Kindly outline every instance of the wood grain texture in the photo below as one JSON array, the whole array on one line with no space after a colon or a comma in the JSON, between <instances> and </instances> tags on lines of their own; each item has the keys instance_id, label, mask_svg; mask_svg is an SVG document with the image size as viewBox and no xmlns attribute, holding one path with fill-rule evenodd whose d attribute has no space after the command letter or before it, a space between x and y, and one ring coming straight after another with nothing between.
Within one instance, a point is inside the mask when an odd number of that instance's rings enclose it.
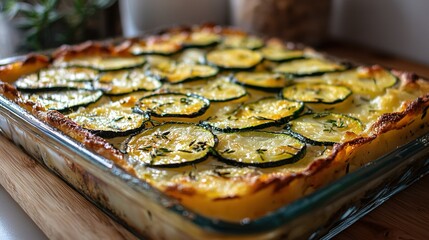
<instances>
[{"instance_id":1,"label":"wood grain texture","mask_svg":"<svg viewBox=\"0 0 429 240\"><path fill-rule=\"evenodd\" d=\"M429 239L429 195L428 191L429 187L429 176L426 176L405 190L394 196L382 205L336 236L337 240L344 239L356 240L371 239L389 239L393 240L400 239L409 240L416 239Z\"/></svg>"},{"instance_id":2,"label":"wood grain texture","mask_svg":"<svg viewBox=\"0 0 429 240\"><path fill-rule=\"evenodd\" d=\"M39 227L50 239L131 239L135 238L133 235L105 214L61 180L31 158L2 135L0 135L0 183L13 198Z\"/></svg>"}]
</instances>

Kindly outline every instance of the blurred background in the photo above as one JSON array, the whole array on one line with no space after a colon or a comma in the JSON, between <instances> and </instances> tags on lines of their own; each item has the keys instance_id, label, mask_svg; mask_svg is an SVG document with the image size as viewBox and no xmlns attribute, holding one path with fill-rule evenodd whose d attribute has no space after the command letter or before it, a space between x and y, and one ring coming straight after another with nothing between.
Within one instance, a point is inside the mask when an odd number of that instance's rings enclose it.
<instances>
[{"instance_id":1,"label":"blurred background","mask_svg":"<svg viewBox=\"0 0 429 240\"><path fill-rule=\"evenodd\" d=\"M127 0L31 0L24 1L1 0L0 5L0 57L5 57L24 52L52 48L65 43L77 43L89 39L104 39L123 35L129 37L139 35L146 31L178 25L212 22L217 24L237 26L253 33L270 36L277 36L289 40L321 47L344 43L361 46L394 56L429 65L429 28L427 24L429 20L429 1L425 0L292 0Z\"/></svg>"}]
</instances>

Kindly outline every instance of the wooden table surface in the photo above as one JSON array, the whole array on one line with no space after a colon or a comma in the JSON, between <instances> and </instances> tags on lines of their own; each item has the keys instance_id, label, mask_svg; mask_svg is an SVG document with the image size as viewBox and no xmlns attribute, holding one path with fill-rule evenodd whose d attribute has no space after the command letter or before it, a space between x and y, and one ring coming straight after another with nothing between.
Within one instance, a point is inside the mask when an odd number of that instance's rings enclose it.
<instances>
[{"instance_id":1,"label":"wooden table surface","mask_svg":"<svg viewBox=\"0 0 429 240\"><path fill-rule=\"evenodd\" d=\"M0 183L49 238L56 239L132 239L133 235L121 226L115 222L58 178L50 173L0 134ZM381 206L338 235L335 239L429 239L429 176L426 176L407 189L396 195ZM319 50L321 50L336 56L352 59L365 63L378 63L388 67L410 71L429 78L429 67L386 55L375 54L371 51L356 46L333 43Z\"/></svg>"}]
</instances>

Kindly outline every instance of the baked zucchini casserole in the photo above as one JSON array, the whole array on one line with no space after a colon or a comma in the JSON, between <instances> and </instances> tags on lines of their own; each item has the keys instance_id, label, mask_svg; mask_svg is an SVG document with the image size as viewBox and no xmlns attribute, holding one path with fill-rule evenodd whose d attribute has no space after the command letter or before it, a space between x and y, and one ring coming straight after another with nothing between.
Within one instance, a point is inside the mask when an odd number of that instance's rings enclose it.
<instances>
[{"instance_id":1,"label":"baked zucchini casserole","mask_svg":"<svg viewBox=\"0 0 429 240\"><path fill-rule=\"evenodd\" d=\"M124 40L117 44L89 42L73 46L63 46L50 55L28 55L25 60L0 67L0 93L26 110L38 119L55 128L116 165L177 201L189 210L210 218L233 222L256 219L292 202L353 171L428 132L429 83L413 74L389 69L376 65L357 65L331 58L310 49L273 39L264 39L229 28L204 25L187 28L173 28L156 35Z\"/></svg>"}]
</instances>

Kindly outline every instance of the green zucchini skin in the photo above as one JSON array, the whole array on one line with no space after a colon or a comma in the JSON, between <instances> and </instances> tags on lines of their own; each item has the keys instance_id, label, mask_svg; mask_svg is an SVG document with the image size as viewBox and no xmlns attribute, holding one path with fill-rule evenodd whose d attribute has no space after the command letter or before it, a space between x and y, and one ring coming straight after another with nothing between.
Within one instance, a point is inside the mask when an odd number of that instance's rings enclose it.
<instances>
[{"instance_id":1,"label":"green zucchini skin","mask_svg":"<svg viewBox=\"0 0 429 240\"><path fill-rule=\"evenodd\" d=\"M293 101L301 101L307 103L313 103L334 104L342 102L348 98L353 93L350 89L344 86L340 86L324 84L311 84L298 83L287 86L281 92L281 97L288 100ZM332 94L336 94L335 98L331 97ZM310 96L305 97L305 94L309 94Z\"/></svg>"},{"instance_id":2,"label":"green zucchini skin","mask_svg":"<svg viewBox=\"0 0 429 240\"><path fill-rule=\"evenodd\" d=\"M150 116L146 113L133 113L132 108L135 103L135 98L128 98L128 97L117 101L111 102L95 108L81 109L81 111L75 112L68 115L67 116L81 126L93 133L102 137L109 138L125 136L140 130L145 127L145 123L150 120Z\"/></svg>"},{"instance_id":3,"label":"green zucchini skin","mask_svg":"<svg viewBox=\"0 0 429 240\"><path fill-rule=\"evenodd\" d=\"M228 35L224 36L223 41L220 43L222 47L227 48L240 48L252 50L256 50L261 48L265 45L264 40L260 38L255 36L241 35Z\"/></svg>"},{"instance_id":4,"label":"green zucchini skin","mask_svg":"<svg viewBox=\"0 0 429 240\"><path fill-rule=\"evenodd\" d=\"M300 102L293 102L291 101L273 98L264 98L254 102L248 103L239 107L232 113L228 115L214 116L206 120L201 122L202 125L221 132L231 132L265 128L273 126L278 126L295 117L304 109L304 104ZM284 112L272 112L270 110L272 106L270 104L274 105L279 104L283 104ZM288 104L291 106L284 106ZM274 115L268 115L271 113Z\"/></svg>"},{"instance_id":5,"label":"green zucchini skin","mask_svg":"<svg viewBox=\"0 0 429 240\"><path fill-rule=\"evenodd\" d=\"M118 96L128 94L133 92L142 91L153 91L158 89L162 86L162 82L158 78L154 76L148 75L143 70L137 69L132 70L118 71L111 72L107 72L99 76L98 80L94 82L94 88L102 90L106 95L114 96Z\"/></svg>"},{"instance_id":6,"label":"green zucchini skin","mask_svg":"<svg viewBox=\"0 0 429 240\"><path fill-rule=\"evenodd\" d=\"M75 110L81 107L87 106L100 100L103 95L102 91L96 90L87 90L81 89L79 90L63 90L58 92L50 91L41 92L33 93L27 93L23 94L24 98L34 102L38 102L49 110L56 110L60 112L64 113ZM76 96L71 99L64 98L64 96L71 96L69 95ZM51 106L56 102L64 106ZM79 99L74 103L69 103L74 99Z\"/></svg>"},{"instance_id":7,"label":"green zucchini skin","mask_svg":"<svg viewBox=\"0 0 429 240\"><path fill-rule=\"evenodd\" d=\"M261 129L278 125L280 123L276 123L278 122L272 120L268 120L264 122L260 122L252 125L237 127L225 126L227 127L219 127L209 122L209 118L208 120L202 121L200 125L213 131L217 131L227 133L231 133L241 131L254 130Z\"/></svg>"},{"instance_id":8,"label":"green zucchini skin","mask_svg":"<svg viewBox=\"0 0 429 240\"><path fill-rule=\"evenodd\" d=\"M148 121L144 121L142 125L136 128L124 131L113 131L99 130L95 130L87 129L94 134L104 138L108 138L123 137L128 136L136 132L140 131L145 128L145 123ZM148 118L150 117L147 114Z\"/></svg>"},{"instance_id":9,"label":"green zucchini skin","mask_svg":"<svg viewBox=\"0 0 429 240\"><path fill-rule=\"evenodd\" d=\"M293 124L295 123L292 121L299 121L303 118L311 117L315 119L320 119L331 116L341 118L341 117L345 118L351 122L356 124L355 128L360 128L354 133L358 134L363 130L363 126L360 120L356 118L343 114L339 114L327 112L320 113L312 113L303 115L298 118L291 121L285 126L285 130L293 136L300 140L312 145L319 146L333 146L341 141L338 141L316 140L310 137L306 134L301 133L294 129ZM348 124L341 126L344 121L340 121L340 124L337 124L337 122L329 122L330 119L326 120L327 125L322 128L324 129L317 129L312 132L316 132L314 133L321 132L328 132L324 134L328 135L332 132L342 128L347 128Z\"/></svg>"},{"instance_id":10,"label":"green zucchini skin","mask_svg":"<svg viewBox=\"0 0 429 240\"><path fill-rule=\"evenodd\" d=\"M43 69L36 73L30 74L22 77L17 80L14 84L19 90L28 92L51 91L66 90L83 89L92 90L93 88L92 81L98 77L98 71L91 69L86 68L72 67L63 69L54 67Z\"/></svg>"},{"instance_id":11,"label":"green zucchini skin","mask_svg":"<svg viewBox=\"0 0 429 240\"><path fill-rule=\"evenodd\" d=\"M171 85L170 87L166 88L167 92L174 92L186 94L194 94L202 96L206 98L211 102L225 102L234 100L242 98L248 94L245 88L242 86L233 82L229 76L220 76L204 80L201 80L201 83L196 81L191 83L187 83L178 85ZM230 92L225 91L226 89Z\"/></svg>"},{"instance_id":12,"label":"green zucchini skin","mask_svg":"<svg viewBox=\"0 0 429 240\"><path fill-rule=\"evenodd\" d=\"M204 161L218 142L217 137L210 131L200 126L188 123L174 122L166 122L143 130L130 136L123 144L123 152L126 152L127 157L148 167L171 168L175 168L190 165ZM143 158L134 152L142 151ZM181 155L187 155L186 158L181 158ZM179 137L171 139L171 135ZM144 146L140 146L141 143L145 143ZM143 139L142 142L138 140Z\"/></svg>"},{"instance_id":13,"label":"green zucchini skin","mask_svg":"<svg viewBox=\"0 0 429 240\"><path fill-rule=\"evenodd\" d=\"M197 64L177 63L172 62L167 68L158 66L152 66L150 69L151 74L158 77L162 80L171 84L177 84L196 80L208 78L213 77L219 72L219 69L215 66L201 64ZM194 75L193 71L199 68L206 68L207 72L200 72ZM185 71L183 76L180 75L180 71L186 70L187 67L191 71ZM175 71L177 73L171 73Z\"/></svg>"},{"instance_id":14,"label":"green zucchini skin","mask_svg":"<svg viewBox=\"0 0 429 240\"><path fill-rule=\"evenodd\" d=\"M153 94L148 96L143 97L139 100L133 110L138 113L147 113L152 116L159 117L183 117L190 118L200 116L206 112L210 105L210 101L202 96L193 94L169 93L161 93L157 94ZM190 113L171 113L165 112L167 113L158 112L155 110L167 105L168 107L169 103L161 103L156 106L152 107L149 106L145 107L144 102L148 100L150 102L156 104L156 98L164 97L169 96L175 98L179 98L180 104L187 105L191 104L185 99L193 99L190 101L199 101L203 104L198 110ZM172 102L171 105L175 105Z\"/></svg>"},{"instance_id":15,"label":"green zucchini skin","mask_svg":"<svg viewBox=\"0 0 429 240\"><path fill-rule=\"evenodd\" d=\"M276 48L265 47L259 50L261 52L266 60L274 62L280 62L278 63L284 62L301 59L305 59L306 58L303 51L299 50L292 50L286 49L280 48L282 49ZM271 51L269 50L278 51L274 54L279 54L279 52L284 54L287 56L279 57L273 56L273 54L271 54L267 51ZM285 54L289 53L290 55L288 56ZM296 54L291 54L294 53Z\"/></svg>"},{"instance_id":16,"label":"green zucchini skin","mask_svg":"<svg viewBox=\"0 0 429 240\"><path fill-rule=\"evenodd\" d=\"M91 58L77 58L62 62L58 64L54 62L54 65L58 65L66 68L73 67L88 68L96 70L100 72L127 70L136 68L144 66L146 62L145 58L141 56L123 57L104 57L99 56ZM129 63L115 66L115 64L112 66L108 66L109 61L116 62L116 64L120 63L121 58L122 60L129 59L130 61ZM108 65L107 66L102 65Z\"/></svg>"},{"instance_id":17,"label":"green zucchini skin","mask_svg":"<svg viewBox=\"0 0 429 240\"><path fill-rule=\"evenodd\" d=\"M258 90L269 92L277 92L281 89L286 86L288 81L291 81L287 77L282 74L278 74L269 72L236 72L233 77L233 81L244 86Z\"/></svg>"},{"instance_id":18,"label":"green zucchini skin","mask_svg":"<svg viewBox=\"0 0 429 240\"><path fill-rule=\"evenodd\" d=\"M260 63L262 62L263 58L262 54L256 51L251 50L247 49L235 48L230 49L216 49L209 52L205 55L205 60L207 64L216 66L221 69L226 70L236 71L243 70L250 70L256 67ZM230 62L225 61L225 59L231 59Z\"/></svg>"},{"instance_id":19,"label":"green zucchini skin","mask_svg":"<svg viewBox=\"0 0 429 240\"><path fill-rule=\"evenodd\" d=\"M302 58L304 59L299 59L285 62L280 64L276 67L272 68L273 72L282 73L287 75L291 77L299 77L318 76L327 73L341 72L346 70L350 67L347 65L338 63L324 59L312 58ZM288 66L292 68L295 67L301 67L305 68L306 64L313 67L319 64L325 64L326 69L322 70L305 71L303 72L298 69L294 70L290 70L282 69L282 67ZM331 64L331 67L326 66Z\"/></svg>"},{"instance_id":20,"label":"green zucchini skin","mask_svg":"<svg viewBox=\"0 0 429 240\"><path fill-rule=\"evenodd\" d=\"M358 67L358 68L336 74L328 74L323 78L331 82L334 81L339 83L350 88L354 92L358 94L374 97L376 95L384 93L385 90L397 84L399 80L396 76L393 75L390 71L379 66L374 66L370 67Z\"/></svg>"},{"instance_id":21,"label":"green zucchini skin","mask_svg":"<svg viewBox=\"0 0 429 240\"><path fill-rule=\"evenodd\" d=\"M252 166L255 167L266 168L275 167L296 162L304 156L306 151L306 144L298 139L286 133L278 133L259 131L243 131L245 132L225 133L217 134L218 140L218 145L214 148L215 154L219 159L221 161L227 164L242 167ZM283 138L282 145L277 146L279 138ZM235 149L228 146L233 142L232 146L240 146ZM279 149L283 152L277 153L273 154L273 151L278 150ZM225 138L228 139L229 135L234 137L226 141L222 140ZM287 144L285 146L284 144L286 140ZM291 144L297 145L293 147Z\"/></svg>"},{"instance_id":22,"label":"green zucchini skin","mask_svg":"<svg viewBox=\"0 0 429 240\"><path fill-rule=\"evenodd\" d=\"M210 32L193 32L189 34L188 38L183 41L182 43L182 47L185 48L204 48L216 46L217 44L221 42L222 38L219 34L214 33ZM198 41L198 38L205 37L200 35L205 35L203 34L211 35L211 39L209 39L205 41Z\"/></svg>"}]
</instances>

